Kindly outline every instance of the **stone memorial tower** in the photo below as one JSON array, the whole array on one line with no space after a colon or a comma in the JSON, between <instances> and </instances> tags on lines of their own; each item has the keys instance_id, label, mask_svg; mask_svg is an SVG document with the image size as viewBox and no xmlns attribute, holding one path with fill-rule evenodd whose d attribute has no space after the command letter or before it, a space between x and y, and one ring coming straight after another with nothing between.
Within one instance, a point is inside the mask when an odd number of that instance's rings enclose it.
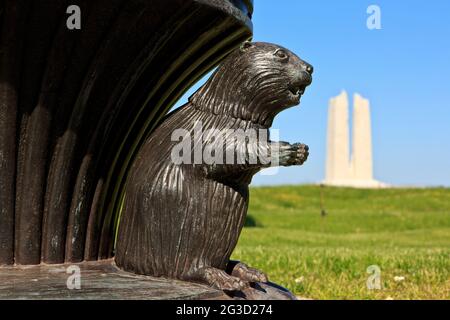
<instances>
[{"instance_id":1,"label":"stone memorial tower","mask_svg":"<svg viewBox=\"0 0 450 320\"><path fill-rule=\"evenodd\" d=\"M348 95L344 90L339 96L330 99L329 109L327 145L326 178L324 183L328 185L369 188L376 188L385 186L382 182L376 181L373 177L372 144L371 139L371 131L370 110L369 101L358 94L354 94L353 105L352 153L350 157L349 122L349 110Z\"/></svg>"},{"instance_id":2,"label":"stone memorial tower","mask_svg":"<svg viewBox=\"0 0 450 320\"><path fill-rule=\"evenodd\" d=\"M344 91L336 97L330 99L328 126L327 156L326 169L326 180L336 184L343 183L348 179L349 173L349 129L348 124L349 118L347 93Z\"/></svg>"}]
</instances>

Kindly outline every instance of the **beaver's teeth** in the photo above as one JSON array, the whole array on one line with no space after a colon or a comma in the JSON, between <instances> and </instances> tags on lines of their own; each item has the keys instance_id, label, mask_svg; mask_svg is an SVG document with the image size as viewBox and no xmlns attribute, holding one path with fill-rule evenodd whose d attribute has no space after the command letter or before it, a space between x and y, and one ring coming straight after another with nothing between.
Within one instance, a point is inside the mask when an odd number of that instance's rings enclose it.
<instances>
[{"instance_id":1,"label":"beaver's teeth","mask_svg":"<svg viewBox=\"0 0 450 320\"><path fill-rule=\"evenodd\" d=\"M298 96L303 94L305 90L305 89L301 87L299 88L291 88L290 90L293 95Z\"/></svg>"},{"instance_id":2,"label":"beaver's teeth","mask_svg":"<svg viewBox=\"0 0 450 320\"><path fill-rule=\"evenodd\" d=\"M305 90L305 88L301 88L298 90L298 94L302 94L300 95L304 94Z\"/></svg>"}]
</instances>

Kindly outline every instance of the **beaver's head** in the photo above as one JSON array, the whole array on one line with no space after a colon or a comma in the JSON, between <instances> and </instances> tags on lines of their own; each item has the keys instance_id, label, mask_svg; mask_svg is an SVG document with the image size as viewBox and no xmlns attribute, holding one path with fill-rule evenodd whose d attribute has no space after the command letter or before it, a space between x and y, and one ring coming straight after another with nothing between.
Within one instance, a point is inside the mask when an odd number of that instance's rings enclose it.
<instances>
[{"instance_id":1,"label":"beaver's head","mask_svg":"<svg viewBox=\"0 0 450 320\"><path fill-rule=\"evenodd\" d=\"M301 96L304 92L306 87L311 84L313 67L288 50L275 44L265 43L255 43L245 42L241 47L227 57L210 78L199 90L190 97L190 101L199 109L207 110L216 114L225 114L233 117L251 121L266 126L270 126L275 116L281 111L289 107L299 104Z\"/></svg>"}]
</instances>

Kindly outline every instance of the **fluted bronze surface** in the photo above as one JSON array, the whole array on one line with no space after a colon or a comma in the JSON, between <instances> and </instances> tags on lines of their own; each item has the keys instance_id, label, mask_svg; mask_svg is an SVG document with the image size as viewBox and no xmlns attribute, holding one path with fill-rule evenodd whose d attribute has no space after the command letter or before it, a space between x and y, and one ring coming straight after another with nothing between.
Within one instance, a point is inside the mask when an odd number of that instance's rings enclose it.
<instances>
[{"instance_id":1,"label":"fluted bronze surface","mask_svg":"<svg viewBox=\"0 0 450 320\"><path fill-rule=\"evenodd\" d=\"M251 1L207 0L2 0L0 6L0 264L27 264L72 262L112 257L115 227L121 199L124 181L132 161L143 141L182 94L198 79L226 56L232 49L251 36ZM67 16L66 10L69 5L78 5L81 9L81 30L69 30L66 25Z\"/></svg>"}]
</instances>

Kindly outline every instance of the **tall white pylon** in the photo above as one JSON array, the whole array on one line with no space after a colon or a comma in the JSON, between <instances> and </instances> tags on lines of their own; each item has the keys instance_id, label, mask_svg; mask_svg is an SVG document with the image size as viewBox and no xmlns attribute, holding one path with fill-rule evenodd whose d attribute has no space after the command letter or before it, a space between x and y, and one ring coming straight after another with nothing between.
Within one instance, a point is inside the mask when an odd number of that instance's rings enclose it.
<instances>
[{"instance_id":1,"label":"tall white pylon","mask_svg":"<svg viewBox=\"0 0 450 320\"><path fill-rule=\"evenodd\" d=\"M327 149L328 147L326 170L326 174L327 180L337 182L346 180L349 175L349 131L348 124L349 118L347 93L343 91L336 97L330 99L329 105L328 134Z\"/></svg>"},{"instance_id":2,"label":"tall white pylon","mask_svg":"<svg viewBox=\"0 0 450 320\"><path fill-rule=\"evenodd\" d=\"M369 101L358 94L354 94L352 145L352 154L349 159L349 106L347 93L343 90L339 96L330 99L329 110L327 144L326 177L324 183L328 185L370 188L385 187L386 185L373 179L372 147L371 134L370 110Z\"/></svg>"}]
</instances>

